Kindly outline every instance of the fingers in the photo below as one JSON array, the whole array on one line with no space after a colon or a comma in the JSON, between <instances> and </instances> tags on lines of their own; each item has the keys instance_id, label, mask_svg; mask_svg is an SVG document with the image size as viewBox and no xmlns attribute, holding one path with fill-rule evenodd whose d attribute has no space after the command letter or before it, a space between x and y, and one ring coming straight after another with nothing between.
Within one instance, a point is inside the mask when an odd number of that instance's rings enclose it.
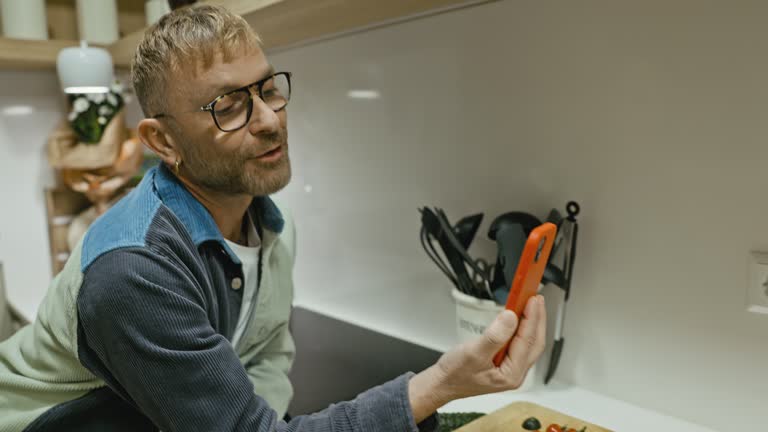
<instances>
[{"instance_id":1,"label":"fingers","mask_svg":"<svg viewBox=\"0 0 768 432\"><path fill-rule=\"evenodd\" d=\"M537 302L538 312L540 319L536 326L536 349L530 353L529 364L534 364L544 351L546 342L546 325L547 321L546 312L546 305L543 296L538 295L539 301Z\"/></svg>"},{"instance_id":2,"label":"fingers","mask_svg":"<svg viewBox=\"0 0 768 432\"><path fill-rule=\"evenodd\" d=\"M486 329L482 336L476 340L476 345L475 349L477 353L483 357L492 358L512 337L518 325L518 320L515 313L508 310L503 310L496 318Z\"/></svg>"},{"instance_id":3,"label":"fingers","mask_svg":"<svg viewBox=\"0 0 768 432\"><path fill-rule=\"evenodd\" d=\"M527 303L523 318L508 351L508 356L511 364L517 368L529 368L541 354L544 350L546 329L546 322L544 300L542 296L533 296Z\"/></svg>"}]
</instances>

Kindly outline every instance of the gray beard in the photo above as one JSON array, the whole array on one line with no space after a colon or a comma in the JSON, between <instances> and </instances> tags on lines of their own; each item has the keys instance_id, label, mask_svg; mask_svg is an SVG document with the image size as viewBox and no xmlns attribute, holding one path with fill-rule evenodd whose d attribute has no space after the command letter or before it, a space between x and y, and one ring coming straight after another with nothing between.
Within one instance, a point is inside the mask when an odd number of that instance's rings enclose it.
<instances>
[{"instance_id":1,"label":"gray beard","mask_svg":"<svg viewBox=\"0 0 768 432\"><path fill-rule=\"evenodd\" d=\"M188 151L184 161L188 173L187 177L195 183L212 191L230 195L239 195L262 196L274 194L285 187L290 181L292 174L288 152L287 137L287 131L282 131L262 138L265 147L270 147L282 143L284 155L279 161L271 163L249 162L258 164L256 171L246 169L246 163L256 155L237 154L226 160L217 159L208 157L195 149Z\"/></svg>"}]
</instances>

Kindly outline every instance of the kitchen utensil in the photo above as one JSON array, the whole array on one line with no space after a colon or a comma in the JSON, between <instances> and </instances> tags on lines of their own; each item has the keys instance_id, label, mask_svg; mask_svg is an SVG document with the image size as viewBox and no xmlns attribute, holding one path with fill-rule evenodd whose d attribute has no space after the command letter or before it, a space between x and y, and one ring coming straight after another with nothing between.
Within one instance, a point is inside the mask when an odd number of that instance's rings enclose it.
<instances>
[{"instance_id":1,"label":"kitchen utensil","mask_svg":"<svg viewBox=\"0 0 768 432\"><path fill-rule=\"evenodd\" d=\"M545 222L549 222L554 224L558 227L562 222L563 218L562 215L558 209L554 208L549 211L550 212L545 220Z\"/></svg>"},{"instance_id":2,"label":"kitchen utensil","mask_svg":"<svg viewBox=\"0 0 768 432\"><path fill-rule=\"evenodd\" d=\"M456 236L444 211L438 208L432 209L424 208L420 210L422 214L422 230L421 237L423 247L430 257L462 293L480 298L492 298L490 293L489 284L491 268L483 261L474 260L468 253ZM441 259L434 247L433 240L439 244L445 260ZM472 273L468 272L466 266L469 266Z\"/></svg>"},{"instance_id":3,"label":"kitchen utensil","mask_svg":"<svg viewBox=\"0 0 768 432\"><path fill-rule=\"evenodd\" d=\"M587 432L612 432L611 430L601 427L530 402L515 402L501 409L480 418L456 430L455 432L525 432L522 426L527 418L536 417L544 428L550 424L567 425L569 429L581 430L585 427Z\"/></svg>"},{"instance_id":4,"label":"kitchen utensil","mask_svg":"<svg viewBox=\"0 0 768 432\"><path fill-rule=\"evenodd\" d=\"M580 212L580 207L577 202L572 201L567 204L566 209L568 215L561 228L563 233L564 243L563 273L564 275L562 287L564 294L563 301L559 304L555 330L554 343L547 372L544 381L546 385L553 377L559 363L565 341L563 334L567 302L570 296L578 235L578 224L576 217Z\"/></svg>"},{"instance_id":5,"label":"kitchen utensil","mask_svg":"<svg viewBox=\"0 0 768 432\"><path fill-rule=\"evenodd\" d=\"M453 285L458 287L456 277L451 271L449 267L438 253L433 244L432 239L428 233L426 228L423 225L420 231L420 239L422 246L429 257L452 283Z\"/></svg>"},{"instance_id":6,"label":"kitchen utensil","mask_svg":"<svg viewBox=\"0 0 768 432\"><path fill-rule=\"evenodd\" d=\"M557 227L551 223L545 223L533 230L526 240L524 249L520 258L507 301L506 308L515 312L516 316L521 317L529 299L536 295L553 246L557 231ZM507 354L511 340L494 356L494 364L499 367Z\"/></svg>"},{"instance_id":7,"label":"kitchen utensil","mask_svg":"<svg viewBox=\"0 0 768 432\"><path fill-rule=\"evenodd\" d=\"M531 214L520 212L510 212L498 216L492 223L487 236L497 243L498 253L494 275L491 286L494 291L501 290L509 290L521 254L527 238L531 231L541 224L540 220Z\"/></svg>"},{"instance_id":8,"label":"kitchen utensil","mask_svg":"<svg viewBox=\"0 0 768 432\"><path fill-rule=\"evenodd\" d=\"M552 208L545 221L555 224L559 231L562 223L564 219L562 215L558 209ZM550 256L550 261L556 256L562 241L562 236L558 235L558 237L555 242L552 252Z\"/></svg>"},{"instance_id":9,"label":"kitchen utensil","mask_svg":"<svg viewBox=\"0 0 768 432\"><path fill-rule=\"evenodd\" d=\"M542 281L543 284L554 284L560 287L564 286L565 282L565 275L561 269L552 263L551 262L546 266ZM554 252L554 245L553 247L553 254Z\"/></svg>"},{"instance_id":10,"label":"kitchen utensil","mask_svg":"<svg viewBox=\"0 0 768 432\"><path fill-rule=\"evenodd\" d=\"M482 258L480 258L475 261L476 266L482 271L481 273L475 272L473 275L472 280L478 290L482 290L484 295L487 294L490 289L489 281L492 279L493 265L489 263Z\"/></svg>"},{"instance_id":11,"label":"kitchen utensil","mask_svg":"<svg viewBox=\"0 0 768 432\"><path fill-rule=\"evenodd\" d=\"M456 236L460 242L464 249L468 250L475 236L484 217L483 213L479 213L462 218L456 223L453 229Z\"/></svg>"},{"instance_id":12,"label":"kitchen utensil","mask_svg":"<svg viewBox=\"0 0 768 432\"><path fill-rule=\"evenodd\" d=\"M490 288L490 284L486 270L480 267L475 260L471 257L455 235L452 229L449 221L444 211L437 207L435 213L442 229L441 233L443 238L447 243L447 247L451 249L451 254L454 253L463 259L462 268L463 272L468 276L466 269L463 264L468 265L473 272L479 277L483 278L486 282L481 286L477 286L473 283L471 288L474 292L476 297L480 298L493 299L493 295Z\"/></svg>"},{"instance_id":13,"label":"kitchen utensil","mask_svg":"<svg viewBox=\"0 0 768 432\"><path fill-rule=\"evenodd\" d=\"M425 250L430 257L454 284L461 291L472 296L472 284L460 257L453 250L445 238L441 224L436 213L429 208L420 209L422 216L422 245L426 243ZM443 261L437 253L431 240L436 241L440 247L442 251L446 261Z\"/></svg>"},{"instance_id":14,"label":"kitchen utensil","mask_svg":"<svg viewBox=\"0 0 768 432\"><path fill-rule=\"evenodd\" d=\"M513 279L528 236L521 225L515 224L503 228L498 231L496 235L496 240L498 247L498 258L502 271L504 287L509 288Z\"/></svg>"},{"instance_id":15,"label":"kitchen utensil","mask_svg":"<svg viewBox=\"0 0 768 432\"><path fill-rule=\"evenodd\" d=\"M458 242L455 238L451 225L442 209L436 208L434 212L435 218L439 227L439 235L438 240L447 259L458 279L462 283L468 295L476 295L475 287L472 278L466 268L464 261L466 253L462 254L463 250Z\"/></svg>"}]
</instances>

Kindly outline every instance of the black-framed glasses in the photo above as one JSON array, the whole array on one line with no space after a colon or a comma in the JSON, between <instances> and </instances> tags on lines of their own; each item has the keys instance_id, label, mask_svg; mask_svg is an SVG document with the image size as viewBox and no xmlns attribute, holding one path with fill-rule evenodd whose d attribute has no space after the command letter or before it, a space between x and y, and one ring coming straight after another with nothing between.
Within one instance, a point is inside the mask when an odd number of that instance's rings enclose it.
<instances>
[{"instance_id":1,"label":"black-framed glasses","mask_svg":"<svg viewBox=\"0 0 768 432\"><path fill-rule=\"evenodd\" d=\"M206 111L210 113L217 127L224 132L232 132L243 128L249 121L253 112L253 93L251 89L255 88L260 99L271 109L277 113L286 108L291 96L291 80L292 74L288 72L278 72L259 81L229 92L216 98L207 105L200 107L199 111ZM154 118L162 117L167 114L157 114Z\"/></svg>"}]
</instances>

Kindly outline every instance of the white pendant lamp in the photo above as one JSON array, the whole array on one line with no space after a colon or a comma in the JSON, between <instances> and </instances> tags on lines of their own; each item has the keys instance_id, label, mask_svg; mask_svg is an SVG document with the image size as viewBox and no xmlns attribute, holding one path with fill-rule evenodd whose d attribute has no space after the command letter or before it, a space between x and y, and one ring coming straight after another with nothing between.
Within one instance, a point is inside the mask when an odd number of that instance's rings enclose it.
<instances>
[{"instance_id":1,"label":"white pendant lamp","mask_svg":"<svg viewBox=\"0 0 768 432\"><path fill-rule=\"evenodd\" d=\"M82 41L79 47L64 48L59 53L57 61L57 71L64 93L73 94L108 93L114 81L114 75L112 58L108 51L101 48L89 47L86 42Z\"/></svg>"}]
</instances>

